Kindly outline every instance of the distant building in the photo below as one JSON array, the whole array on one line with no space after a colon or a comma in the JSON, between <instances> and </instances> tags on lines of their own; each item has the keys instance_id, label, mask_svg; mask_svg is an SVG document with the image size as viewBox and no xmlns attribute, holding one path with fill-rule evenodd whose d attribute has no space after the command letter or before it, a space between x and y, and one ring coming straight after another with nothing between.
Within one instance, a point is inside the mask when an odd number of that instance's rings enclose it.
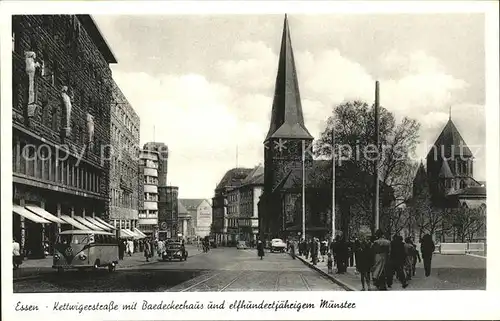
<instances>
[{"instance_id":1,"label":"distant building","mask_svg":"<svg viewBox=\"0 0 500 321\"><path fill-rule=\"evenodd\" d=\"M111 199L109 219L115 227L122 229L132 229L138 227L138 215L139 197L141 197L139 183L139 163L138 159L139 151L139 141L140 119L118 86L113 81L113 99L114 103L111 106L111 142L112 150L110 172L110 195Z\"/></svg>"},{"instance_id":2,"label":"distant building","mask_svg":"<svg viewBox=\"0 0 500 321\"><path fill-rule=\"evenodd\" d=\"M193 230L192 234L200 237L204 237L210 235L210 227L212 223L212 209L211 205L208 200L204 199L180 199L181 202L190 214Z\"/></svg>"},{"instance_id":3,"label":"distant building","mask_svg":"<svg viewBox=\"0 0 500 321\"><path fill-rule=\"evenodd\" d=\"M474 160L473 154L466 144L452 120L451 116L427 156L427 167L425 170L421 164L416 176L415 180L420 182L426 179L429 189L432 204L437 207L448 208L464 207L469 208L481 207L486 208L486 188L484 182L478 182L473 178ZM418 192L415 185L414 183L414 192Z\"/></svg>"},{"instance_id":4,"label":"distant building","mask_svg":"<svg viewBox=\"0 0 500 321\"><path fill-rule=\"evenodd\" d=\"M212 200L212 222L214 235L217 243L224 244L228 244L228 242L235 242L237 236L238 218L231 213L231 218L228 212L229 200L228 198L229 192L239 186L252 170L249 168L234 168L225 173L225 174L215 189L215 194Z\"/></svg>"},{"instance_id":5,"label":"distant building","mask_svg":"<svg viewBox=\"0 0 500 321\"><path fill-rule=\"evenodd\" d=\"M185 239L194 236L192 225L192 217L191 217L189 212L184 206L180 200L178 200L178 218L179 234L181 234L184 240Z\"/></svg>"}]
</instances>

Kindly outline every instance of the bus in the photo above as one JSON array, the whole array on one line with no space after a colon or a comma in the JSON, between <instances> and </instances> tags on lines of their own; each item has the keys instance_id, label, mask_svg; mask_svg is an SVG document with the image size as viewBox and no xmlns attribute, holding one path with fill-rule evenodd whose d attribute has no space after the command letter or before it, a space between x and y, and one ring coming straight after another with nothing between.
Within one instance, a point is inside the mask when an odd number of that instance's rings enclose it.
<instances>
[{"instance_id":1,"label":"bus","mask_svg":"<svg viewBox=\"0 0 500 321\"><path fill-rule=\"evenodd\" d=\"M54 248L53 265L52 267L59 272L69 269L76 269L80 270L91 269L95 270L101 267L107 267L110 272L114 271L118 262L118 243L115 234L103 231L81 230L68 230L59 233L58 239Z\"/></svg>"}]
</instances>

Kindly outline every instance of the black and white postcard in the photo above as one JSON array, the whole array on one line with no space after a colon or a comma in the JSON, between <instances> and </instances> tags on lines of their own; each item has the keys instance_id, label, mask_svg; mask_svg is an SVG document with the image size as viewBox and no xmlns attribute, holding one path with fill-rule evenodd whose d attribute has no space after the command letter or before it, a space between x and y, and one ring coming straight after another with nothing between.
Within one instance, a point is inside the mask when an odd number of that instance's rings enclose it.
<instances>
[{"instance_id":1,"label":"black and white postcard","mask_svg":"<svg viewBox=\"0 0 500 321\"><path fill-rule=\"evenodd\" d=\"M2 286L6 319L142 320L161 319L443 319L500 317L493 291L499 290L498 264L499 234L498 143L498 2L473 2L239 2L42 1L36 2L7 1L1 4L2 122Z\"/></svg>"}]
</instances>

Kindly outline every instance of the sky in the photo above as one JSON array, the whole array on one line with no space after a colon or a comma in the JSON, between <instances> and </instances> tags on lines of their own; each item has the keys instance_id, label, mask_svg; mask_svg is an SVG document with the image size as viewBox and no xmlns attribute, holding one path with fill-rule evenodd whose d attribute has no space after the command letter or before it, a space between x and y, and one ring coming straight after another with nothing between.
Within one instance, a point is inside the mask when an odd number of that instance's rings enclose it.
<instances>
[{"instance_id":1,"label":"sky","mask_svg":"<svg viewBox=\"0 0 500 321\"><path fill-rule=\"evenodd\" d=\"M168 182L178 187L181 198L212 198L215 187L227 170L236 167L254 167L263 161L263 142L269 126L284 15L115 15L93 15L119 62L112 67L113 77L141 119L141 145L152 140L166 143L169 147ZM417 156L423 159L448 120L450 108L452 119L476 158L473 176L478 180L486 180L485 144L485 67L484 16L480 14L386 14L288 15L306 127L315 138L319 138L333 107L347 100L359 99L373 104L375 80L380 80L380 103L399 119L405 116L418 120L421 124Z\"/></svg>"}]
</instances>

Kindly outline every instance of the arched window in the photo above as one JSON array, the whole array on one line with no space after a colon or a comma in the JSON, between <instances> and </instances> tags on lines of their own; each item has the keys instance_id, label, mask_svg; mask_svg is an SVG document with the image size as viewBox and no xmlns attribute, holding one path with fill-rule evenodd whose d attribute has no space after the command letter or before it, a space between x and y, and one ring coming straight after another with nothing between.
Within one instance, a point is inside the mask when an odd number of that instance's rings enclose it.
<instances>
[{"instance_id":1,"label":"arched window","mask_svg":"<svg viewBox=\"0 0 500 321\"><path fill-rule=\"evenodd\" d=\"M460 183L460 189L462 189L466 187L465 181L463 180L461 180Z\"/></svg>"},{"instance_id":2,"label":"arched window","mask_svg":"<svg viewBox=\"0 0 500 321\"><path fill-rule=\"evenodd\" d=\"M468 208L468 206L466 202L463 202L462 204L462 208Z\"/></svg>"},{"instance_id":3,"label":"arched window","mask_svg":"<svg viewBox=\"0 0 500 321\"><path fill-rule=\"evenodd\" d=\"M486 215L486 204L483 203L479 208L480 209L480 213L484 215L485 213Z\"/></svg>"}]
</instances>

